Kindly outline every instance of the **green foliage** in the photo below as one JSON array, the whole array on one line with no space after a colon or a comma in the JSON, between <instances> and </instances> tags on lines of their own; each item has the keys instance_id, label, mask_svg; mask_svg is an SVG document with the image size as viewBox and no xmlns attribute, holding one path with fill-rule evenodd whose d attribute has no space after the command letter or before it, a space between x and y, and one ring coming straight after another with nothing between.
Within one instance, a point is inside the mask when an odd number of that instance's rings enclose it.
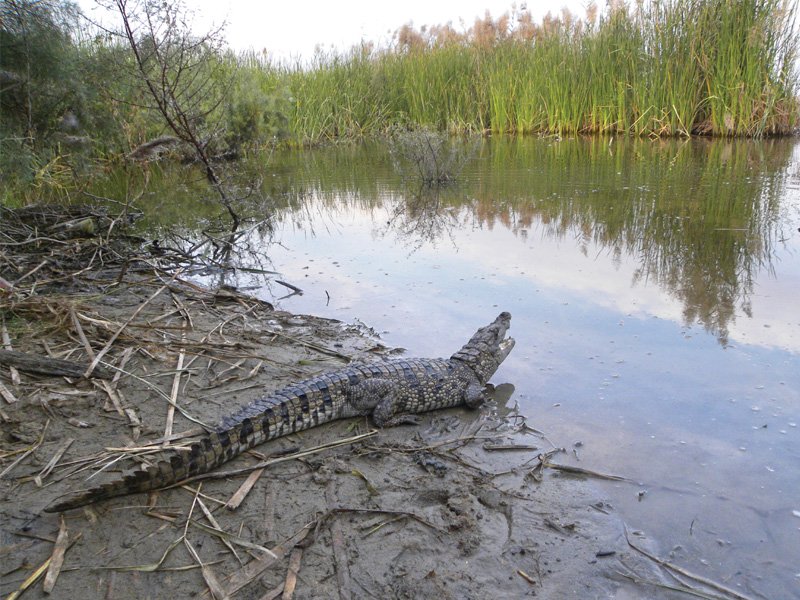
<instances>
[{"instance_id":1,"label":"green foliage","mask_svg":"<svg viewBox=\"0 0 800 600\"><path fill-rule=\"evenodd\" d=\"M87 91L81 82L79 61L68 33L76 24L76 14L72 6L49 0L34 2L19 0L4 0L0 5L0 150L3 179L18 177L27 178L36 171L36 154L55 143L68 143L78 133L85 110Z\"/></svg>"},{"instance_id":2,"label":"green foliage","mask_svg":"<svg viewBox=\"0 0 800 600\"><path fill-rule=\"evenodd\" d=\"M225 140L229 148L238 149L244 146L251 146L277 142L286 138L289 134L289 116L292 106L292 98L288 88L284 87L277 79L263 76L262 72L235 66L232 69L236 76L226 103L225 120L226 131Z\"/></svg>"},{"instance_id":3,"label":"green foliage","mask_svg":"<svg viewBox=\"0 0 800 600\"><path fill-rule=\"evenodd\" d=\"M319 53L315 56L313 68L307 70L301 66L283 72L296 103L290 119L292 133L299 143L312 143L346 137L355 137L382 132L387 126L390 117L386 103L385 90L391 86L386 79L386 74L378 72L374 67L376 59L369 47L361 46L343 55L336 54L329 56Z\"/></svg>"},{"instance_id":4,"label":"green foliage","mask_svg":"<svg viewBox=\"0 0 800 600\"><path fill-rule=\"evenodd\" d=\"M2 92L0 104L4 129L14 131L33 140L49 133L58 126L57 120L66 110L79 101L80 91L75 81L76 71L75 58L67 31L74 15L50 0L37 3L5 0L2 4L0 16L0 68L2 72Z\"/></svg>"}]
</instances>

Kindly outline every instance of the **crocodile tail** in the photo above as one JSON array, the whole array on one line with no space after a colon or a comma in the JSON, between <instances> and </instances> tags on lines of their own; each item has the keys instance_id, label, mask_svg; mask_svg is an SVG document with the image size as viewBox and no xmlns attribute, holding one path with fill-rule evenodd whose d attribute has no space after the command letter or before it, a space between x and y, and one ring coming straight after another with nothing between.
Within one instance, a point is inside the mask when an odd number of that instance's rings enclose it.
<instances>
[{"instance_id":1,"label":"crocodile tail","mask_svg":"<svg viewBox=\"0 0 800 600\"><path fill-rule=\"evenodd\" d=\"M190 445L188 451L173 450L169 457L154 464L133 470L125 474L121 478L84 490L69 494L58 499L44 508L45 512L59 512L76 508L106 499L125 495L150 491L177 483L189 477L208 472L237 455L254 443L252 437L243 443L240 429L248 427L243 423L222 432L211 432L198 441Z\"/></svg>"}]
</instances>

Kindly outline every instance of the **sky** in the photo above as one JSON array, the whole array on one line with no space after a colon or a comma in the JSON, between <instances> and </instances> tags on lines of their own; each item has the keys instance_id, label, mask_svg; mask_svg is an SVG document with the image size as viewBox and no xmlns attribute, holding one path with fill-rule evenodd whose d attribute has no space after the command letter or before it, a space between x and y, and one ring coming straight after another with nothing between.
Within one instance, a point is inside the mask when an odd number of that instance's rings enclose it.
<instances>
[{"instance_id":1,"label":"sky","mask_svg":"<svg viewBox=\"0 0 800 600\"><path fill-rule=\"evenodd\" d=\"M391 39L392 33L410 21L417 27L451 22L456 29L466 29L488 10L495 18L512 9L512 0L405 0L398 2L382 2L374 0L311 0L274 2L267 0L195 0L186 3L198 12L195 21L197 31L208 31L212 25L227 21L225 33L229 46L236 50L266 51L269 56L277 60L308 59L313 55L316 46L345 50L364 41L371 41L386 46ZM548 12L557 13L564 7L583 17L588 0L533 0L515 3L518 8L525 6L537 21ZM79 0L78 5L90 15L98 15L94 0Z\"/></svg>"}]
</instances>

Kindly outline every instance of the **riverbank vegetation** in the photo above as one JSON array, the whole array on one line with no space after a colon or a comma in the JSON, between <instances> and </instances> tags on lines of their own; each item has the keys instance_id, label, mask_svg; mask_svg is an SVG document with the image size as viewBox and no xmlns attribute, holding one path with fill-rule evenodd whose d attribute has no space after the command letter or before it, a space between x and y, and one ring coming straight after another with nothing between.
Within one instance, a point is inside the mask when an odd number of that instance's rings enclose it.
<instances>
[{"instance_id":1,"label":"riverbank vegetation","mask_svg":"<svg viewBox=\"0 0 800 600\"><path fill-rule=\"evenodd\" d=\"M764 136L794 133L799 125L797 3L784 0L668 0L664 2L610 2L602 12L593 5L580 17L565 11L536 23L526 10L515 10L496 19L488 15L461 31L449 24L416 29L409 24L399 28L389 48L376 48L366 44L341 53L318 53L309 63L281 64L254 53L235 54L220 43L218 34L175 39L175 46L196 49L202 60L191 81L227 91L222 99L193 97L198 135L215 141L208 154L232 156L266 144L306 145L335 140L385 135L403 129L427 128L451 133L544 134L552 135L595 134L650 136ZM143 103L143 80L125 38L89 26L74 6L59 0L3 0L0 30L0 179L24 184L27 196L68 189L87 168L116 164L121 157L169 153L178 158L189 158L177 145L141 146L170 133L163 116ZM148 47L145 35L140 40L146 53Z\"/></svg>"},{"instance_id":2,"label":"riverbank vegetation","mask_svg":"<svg viewBox=\"0 0 800 600\"><path fill-rule=\"evenodd\" d=\"M321 57L309 68L284 71L297 102L291 128L301 141L373 132L398 123L422 124L456 132L579 134L603 133L654 136L760 136L791 133L800 123L798 108L797 39L794 28L796 5L778 0L674 0L628 4L613 1L602 15L592 6L583 19L566 11L536 24L525 10L493 19L488 15L463 33L448 25L417 30L407 24L396 33L396 46L386 52L362 47L344 56Z\"/></svg>"}]
</instances>

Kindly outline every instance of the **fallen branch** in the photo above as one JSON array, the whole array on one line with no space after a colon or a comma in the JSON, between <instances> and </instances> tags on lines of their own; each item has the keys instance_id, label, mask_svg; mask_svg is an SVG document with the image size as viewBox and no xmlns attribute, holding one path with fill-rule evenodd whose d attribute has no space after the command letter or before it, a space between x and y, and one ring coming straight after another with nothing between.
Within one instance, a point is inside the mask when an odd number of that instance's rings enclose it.
<instances>
[{"instance_id":1,"label":"fallen branch","mask_svg":"<svg viewBox=\"0 0 800 600\"><path fill-rule=\"evenodd\" d=\"M18 351L0 349L0 363L26 372L51 376L62 376L80 378L85 376L111 380L114 376L114 371L97 364L92 371L87 373L87 367L73 361L34 355Z\"/></svg>"}]
</instances>

